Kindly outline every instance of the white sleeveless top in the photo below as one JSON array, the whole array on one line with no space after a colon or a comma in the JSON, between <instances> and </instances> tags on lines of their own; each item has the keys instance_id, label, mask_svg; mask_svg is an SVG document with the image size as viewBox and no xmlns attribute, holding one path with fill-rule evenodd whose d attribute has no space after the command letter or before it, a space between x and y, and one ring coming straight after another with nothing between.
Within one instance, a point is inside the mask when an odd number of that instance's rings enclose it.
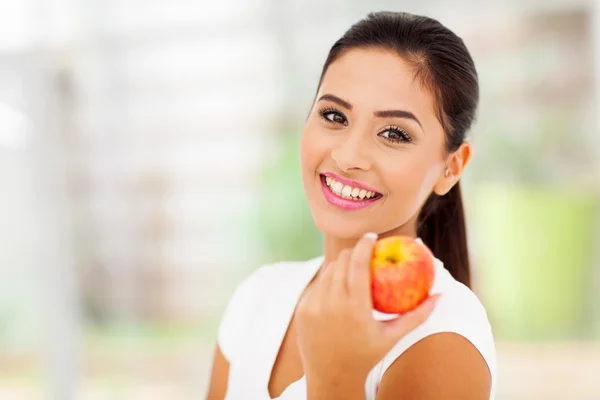
<instances>
[{"instance_id":1,"label":"white sleeveless top","mask_svg":"<svg viewBox=\"0 0 600 400\"><path fill-rule=\"evenodd\" d=\"M230 365L226 400L269 400L268 385L272 368L301 294L317 272L323 261L323 256L303 262L283 262L262 266L243 281L236 289L226 309L218 330L218 345ZM365 384L366 400L374 400L383 374L396 358L418 341L430 335L441 332L454 332L468 339L479 351L487 363L491 374L492 389L490 399L494 399L496 383L496 353L491 329L485 310L479 300L471 290L454 279L440 260L435 259L435 276L431 294L443 293L430 317L398 342L380 362L370 371ZM283 400L305 400L308 394L304 377L289 386L277 399ZM385 319L386 315L373 311L374 318L380 320Z\"/></svg>"}]
</instances>

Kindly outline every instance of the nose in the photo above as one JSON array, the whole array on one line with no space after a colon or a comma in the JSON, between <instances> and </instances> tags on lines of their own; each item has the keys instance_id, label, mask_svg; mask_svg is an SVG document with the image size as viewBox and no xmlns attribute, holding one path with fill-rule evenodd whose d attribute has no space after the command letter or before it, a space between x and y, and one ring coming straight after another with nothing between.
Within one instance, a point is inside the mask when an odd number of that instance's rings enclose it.
<instances>
[{"instance_id":1,"label":"nose","mask_svg":"<svg viewBox=\"0 0 600 400\"><path fill-rule=\"evenodd\" d=\"M338 144L331 152L331 156L340 170L345 172L357 169L364 170L370 169L372 165L368 155L367 145L364 143L364 139L360 132L354 131L356 132L348 132L340 138L340 142Z\"/></svg>"}]
</instances>

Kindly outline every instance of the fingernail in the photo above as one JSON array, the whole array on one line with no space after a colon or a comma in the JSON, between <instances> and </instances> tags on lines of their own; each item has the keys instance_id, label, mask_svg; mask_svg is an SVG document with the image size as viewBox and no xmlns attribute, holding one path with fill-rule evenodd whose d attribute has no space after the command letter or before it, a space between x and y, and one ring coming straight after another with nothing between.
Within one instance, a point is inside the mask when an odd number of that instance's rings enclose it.
<instances>
[{"instance_id":1,"label":"fingernail","mask_svg":"<svg viewBox=\"0 0 600 400\"><path fill-rule=\"evenodd\" d=\"M376 233L372 232L368 232L363 235L364 238L371 240L376 240L378 236Z\"/></svg>"}]
</instances>

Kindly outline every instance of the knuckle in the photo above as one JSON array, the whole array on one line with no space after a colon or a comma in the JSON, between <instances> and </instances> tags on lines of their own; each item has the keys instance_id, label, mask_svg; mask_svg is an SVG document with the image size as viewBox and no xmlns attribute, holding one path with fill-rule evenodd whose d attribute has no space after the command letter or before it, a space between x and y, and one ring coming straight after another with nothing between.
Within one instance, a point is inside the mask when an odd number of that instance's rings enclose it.
<instances>
[{"instance_id":1,"label":"knuckle","mask_svg":"<svg viewBox=\"0 0 600 400\"><path fill-rule=\"evenodd\" d=\"M318 313L318 308L311 304L302 304L304 305L298 307L297 312L300 317L307 318L311 318L315 317Z\"/></svg>"},{"instance_id":2,"label":"knuckle","mask_svg":"<svg viewBox=\"0 0 600 400\"><path fill-rule=\"evenodd\" d=\"M305 301L301 300L300 300L296 308L296 313L299 315L304 315L305 311L305 310L307 307Z\"/></svg>"},{"instance_id":3,"label":"knuckle","mask_svg":"<svg viewBox=\"0 0 600 400\"><path fill-rule=\"evenodd\" d=\"M299 313L304 314L311 306L310 296L303 296L299 301L295 310Z\"/></svg>"},{"instance_id":4,"label":"knuckle","mask_svg":"<svg viewBox=\"0 0 600 400\"><path fill-rule=\"evenodd\" d=\"M323 311L322 306L318 303L309 299L302 299L298 304L296 309L296 313L302 318L313 319L321 315Z\"/></svg>"}]
</instances>

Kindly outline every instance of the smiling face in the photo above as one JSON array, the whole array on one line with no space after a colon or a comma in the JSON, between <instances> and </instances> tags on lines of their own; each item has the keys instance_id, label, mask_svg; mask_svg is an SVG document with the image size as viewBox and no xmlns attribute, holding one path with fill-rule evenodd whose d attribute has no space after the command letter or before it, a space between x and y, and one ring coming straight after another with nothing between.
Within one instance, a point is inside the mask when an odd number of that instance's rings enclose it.
<instances>
[{"instance_id":1,"label":"smiling face","mask_svg":"<svg viewBox=\"0 0 600 400\"><path fill-rule=\"evenodd\" d=\"M455 171L452 167L445 143L445 134L437 115L434 98L415 78L414 67L392 52L378 49L353 49L344 53L330 65L324 76L305 127L301 142L301 157L303 185L316 225L324 234L346 239L355 238L368 231L384 234L416 234L416 223L419 211L433 190L442 196L453 185L445 175L446 167L451 166L452 178L460 173L460 168Z\"/></svg>"}]
</instances>

